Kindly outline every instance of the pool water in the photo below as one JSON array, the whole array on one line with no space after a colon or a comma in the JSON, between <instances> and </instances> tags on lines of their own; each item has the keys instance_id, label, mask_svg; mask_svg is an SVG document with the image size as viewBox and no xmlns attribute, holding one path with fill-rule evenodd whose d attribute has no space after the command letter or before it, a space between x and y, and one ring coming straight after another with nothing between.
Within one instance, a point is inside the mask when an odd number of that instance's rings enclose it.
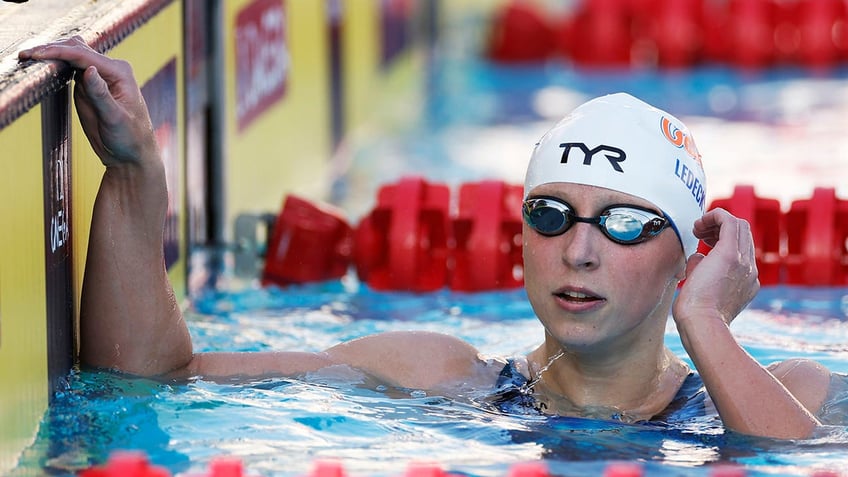
<instances>
[{"instance_id":1,"label":"pool water","mask_svg":"<svg viewBox=\"0 0 848 477\"><path fill-rule=\"evenodd\" d=\"M706 418L672 428L583 419L502 415L470 402L451 401L412 390L386 389L344 369L332 369L300 379L276 379L245 383L165 383L84 370L73 373L44 418L39 435L11 475L70 475L91 465L100 464L116 449L139 449L174 473L201 473L218 456L240 457L251 475L292 477L307 474L318 459L340 459L349 475L376 476L401 475L411 461L436 462L448 471L475 476L505 476L513 463L542 459L557 476L598 476L610 462L639 460L649 476L709 475L713 464L727 462L744 466L749 475L811 475L812 469L848 470L848 426L833 426L816 438L801 442L758 439L723 432L717 420ZM844 135L848 98L844 70L816 77L799 70L742 74L720 68L688 72L579 72L557 65L509 68L446 55L432 68L424 120L414 128L358 145L343 162L331 199L349 214L352 224L373 205L377 187L413 172L454 186L471 180L498 179L520 184L532 144L561 115L588 97L613 91L629 91L683 118L695 133L709 179L709 199L728 196L735 184L755 184L759 195L784 201L807 197L815 186L833 186L843 198L848 184L848 140ZM375 292L351 275L341 280L280 289L232 279L225 270L223 280L192 292L188 321L197 351L321 350L344 340L382 331L412 329L441 331L465 339L490 356L520 355L537 346L544 336L522 289L468 294L444 290L432 293ZM848 288L766 287L732 325L739 342L763 363L799 356L814 358L836 372L848 373ZM684 355L672 322L665 335L670 348ZM810 143L816 146L815 161L809 160Z\"/></svg>"},{"instance_id":2,"label":"pool water","mask_svg":"<svg viewBox=\"0 0 848 477\"><path fill-rule=\"evenodd\" d=\"M799 443L747 437L724 432L716 419L705 418L674 427L635 425L589 419L502 415L468 402L451 401L412 390L386 389L342 368L298 379L274 379L232 384L201 381L173 384L88 371L76 372L48 412L36 443L29 449L15 475L26 475L24 468L39 468L50 475L67 475L93 464L101 464L116 448L145 450L151 461L176 473L200 473L218 456L239 457L253 476L295 476L309 474L318 459L339 459L351 475L400 475L410 462L435 462L446 470L476 476L505 476L510 465L542 458L556 475L597 476L610 462L641 460L649 476L708 475L712 465L728 462L743 465L750 475L809 475L813 468L837 470L848 468L848 427L830 426L820 437ZM524 354L542 340L542 330L521 290L467 294L444 291L422 294L374 292L350 276L341 281L297 286L291 289L245 287L237 291L208 290L197 297L188 319L197 351L286 349L321 350L340 341L387 330L424 329L454 334L474 344L487 356ZM842 373L848 372L848 290L783 288L766 289L732 325L742 344L764 363L796 356L809 356ZM665 335L672 349L683 352L672 324Z\"/></svg>"}]
</instances>

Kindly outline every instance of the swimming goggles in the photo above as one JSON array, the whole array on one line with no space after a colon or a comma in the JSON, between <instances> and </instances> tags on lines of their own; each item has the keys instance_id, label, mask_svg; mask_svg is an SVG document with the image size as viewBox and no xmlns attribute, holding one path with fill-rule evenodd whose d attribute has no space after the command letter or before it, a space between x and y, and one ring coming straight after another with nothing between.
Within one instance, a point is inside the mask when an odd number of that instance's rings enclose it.
<instances>
[{"instance_id":1,"label":"swimming goggles","mask_svg":"<svg viewBox=\"0 0 848 477\"><path fill-rule=\"evenodd\" d=\"M612 205L603 210L599 216L593 217L580 217L575 214L573 208L567 203L559 199L551 197L533 197L525 200L522 207L523 218L527 225L540 234L546 236L555 236L563 234L576 222L596 224L607 238L616 243L627 245L636 244L653 238L665 229L671 223L668 219L642 207L620 204Z\"/></svg>"}]
</instances>

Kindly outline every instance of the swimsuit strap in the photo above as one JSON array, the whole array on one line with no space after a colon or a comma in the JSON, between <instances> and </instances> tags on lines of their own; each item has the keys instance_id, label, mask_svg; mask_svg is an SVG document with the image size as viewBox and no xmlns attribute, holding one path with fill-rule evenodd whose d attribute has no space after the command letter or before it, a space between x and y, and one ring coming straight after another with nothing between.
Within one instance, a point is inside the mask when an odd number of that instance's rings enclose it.
<instances>
[{"instance_id":1,"label":"swimsuit strap","mask_svg":"<svg viewBox=\"0 0 848 477\"><path fill-rule=\"evenodd\" d=\"M489 397L488 402L502 412L512 414L542 414L541 405L532 394L532 389L527 388L529 381L527 377L519 371L519 366L515 358L510 358L499 374L493 394Z\"/></svg>"},{"instance_id":2,"label":"swimsuit strap","mask_svg":"<svg viewBox=\"0 0 848 477\"><path fill-rule=\"evenodd\" d=\"M706 404L707 394L702 380L698 374L694 372L690 372L685 379L676 395L665 409L650 419L651 422L662 422L666 423L677 422L696 417L702 416L706 414Z\"/></svg>"},{"instance_id":3,"label":"swimsuit strap","mask_svg":"<svg viewBox=\"0 0 848 477\"><path fill-rule=\"evenodd\" d=\"M518 370L520 366L516 360L510 357L499 374L494 391L487 401L501 412L512 414L529 414L538 415L543 414L543 405L532 395L532 388L528 389L529 379ZM686 377L679 390L666 409L651 418L650 422L659 423L678 422L696 417L705 416L707 408L706 403L707 396L703 382L697 373L691 372Z\"/></svg>"}]
</instances>

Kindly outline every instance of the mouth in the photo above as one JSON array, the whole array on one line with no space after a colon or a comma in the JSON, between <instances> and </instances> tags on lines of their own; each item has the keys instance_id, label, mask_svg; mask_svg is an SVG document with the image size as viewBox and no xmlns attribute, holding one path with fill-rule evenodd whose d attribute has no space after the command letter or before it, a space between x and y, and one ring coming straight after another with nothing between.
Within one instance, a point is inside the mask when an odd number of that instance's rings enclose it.
<instances>
[{"instance_id":1,"label":"mouth","mask_svg":"<svg viewBox=\"0 0 848 477\"><path fill-rule=\"evenodd\" d=\"M582 304L598 302L605 299L586 290L579 290L567 289L554 292L554 296L566 302L578 304Z\"/></svg>"}]
</instances>

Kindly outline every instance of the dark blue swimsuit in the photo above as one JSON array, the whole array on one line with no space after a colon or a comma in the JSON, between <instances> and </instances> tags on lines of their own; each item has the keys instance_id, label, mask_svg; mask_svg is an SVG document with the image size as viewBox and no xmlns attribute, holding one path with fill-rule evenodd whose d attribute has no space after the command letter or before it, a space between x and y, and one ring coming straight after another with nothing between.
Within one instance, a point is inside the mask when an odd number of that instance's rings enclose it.
<instances>
[{"instance_id":1,"label":"dark blue swimsuit","mask_svg":"<svg viewBox=\"0 0 848 477\"><path fill-rule=\"evenodd\" d=\"M515 361L510 358L499 375L495 391L491 397L490 403L502 412L510 414L543 414L545 405L537 400L526 388L529 382L527 378L518 371ZM651 419L651 421L667 423L679 422L706 415L705 400L707 395L702 381L698 374L693 372L688 375L674 398L666 409Z\"/></svg>"}]
</instances>

